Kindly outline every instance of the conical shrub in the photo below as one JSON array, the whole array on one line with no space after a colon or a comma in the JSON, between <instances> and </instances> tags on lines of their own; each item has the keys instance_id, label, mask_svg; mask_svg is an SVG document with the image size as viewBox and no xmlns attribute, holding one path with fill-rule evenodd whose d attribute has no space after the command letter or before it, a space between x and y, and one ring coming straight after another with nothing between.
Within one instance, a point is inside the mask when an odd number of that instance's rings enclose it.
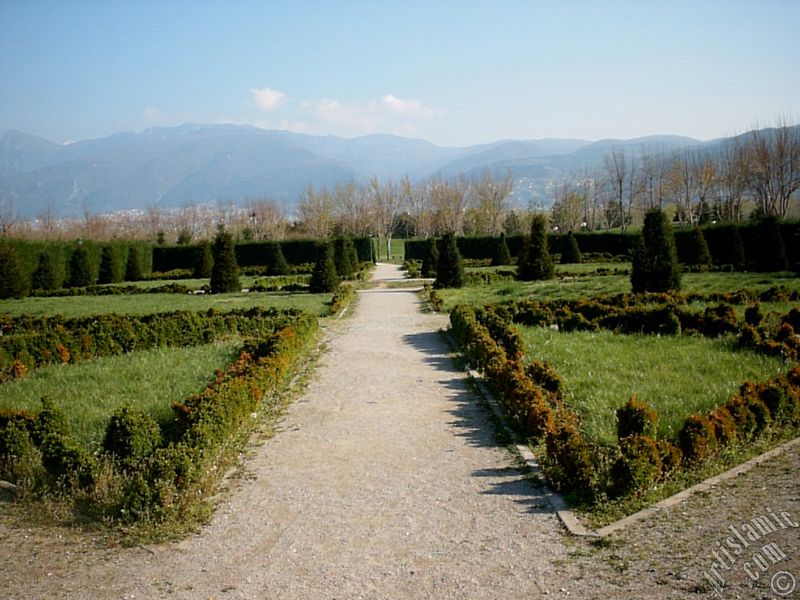
<instances>
[{"instance_id":1,"label":"conical shrub","mask_svg":"<svg viewBox=\"0 0 800 600\"><path fill-rule=\"evenodd\" d=\"M680 289L680 273L673 233L669 222L664 212L656 208L648 211L645 216L644 227L636 245L633 256L631 278L632 289L634 293L655 292L666 292Z\"/></svg>"},{"instance_id":2,"label":"conical shrub","mask_svg":"<svg viewBox=\"0 0 800 600\"><path fill-rule=\"evenodd\" d=\"M517 272L517 279L523 281L532 281L552 279L555 275L555 268L551 257L549 253L547 235L547 221L544 215L539 214L532 217L530 233L526 239L522 255Z\"/></svg>"},{"instance_id":3,"label":"conical shrub","mask_svg":"<svg viewBox=\"0 0 800 600\"><path fill-rule=\"evenodd\" d=\"M224 231L220 231L215 238L213 250L214 260L210 281L210 288L212 293L220 293L237 292L241 290L241 285L239 279L239 269L236 259L234 242L231 234Z\"/></svg>"},{"instance_id":4,"label":"conical shrub","mask_svg":"<svg viewBox=\"0 0 800 600\"><path fill-rule=\"evenodd\" d=\"M311 293L330 293L337 290L340 282L333 257L334 253L331 242L320 242L317 247L317 259L312 273L312 277L310 283L310 289Z\"/></svg>"},{"instance_id":5,"label":"conical shrub","mask_svg":"<svg viewBox=\"0 0 800 600\"><path fill-rule=\"evenodd\" d=\"M455 237L453 233L447 233L438 241L438 261L436 271L436 280L434 283L434 288L458 288L463 287L465 278L463 262L462 258L458 250Z\"/></svg>"}]
</instances>

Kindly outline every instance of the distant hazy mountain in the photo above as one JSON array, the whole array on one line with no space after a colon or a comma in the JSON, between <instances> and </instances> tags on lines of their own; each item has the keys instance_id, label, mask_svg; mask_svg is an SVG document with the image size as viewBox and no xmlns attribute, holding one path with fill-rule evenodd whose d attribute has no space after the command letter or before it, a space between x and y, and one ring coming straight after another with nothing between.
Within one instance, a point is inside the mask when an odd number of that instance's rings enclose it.
<instances>
[{"instance_id":1,"label":"distant hazy mountain","mask_svg":"<svg viewBox=\"0 0 800 600\"><path fill-rule=\"evenodd\" d=\"M444 148L422 140L386 135L372 135L351 139L262 130L251 126L189 124L177 127L149 129L140 133L119 133L104 138L61 145L17 131L0 131L0 195L11 199L23 218L36 217L49 205L61 216L79 215L86 208L98 213L155 206L172 207L218 200L242 201L249 197L270 197L291 206L307 186L330 186L351 181L364 181L373 176L399 179L407 174L413 181L429 177L479 176L486 170L502 175L510 169L518 180L545 182L583 168L601 166L604 155L615 146L637 154L645 149L669 149L701 145L696 139L664 135L633 140L604 140L594 143L582 140L552 139L529 141L505 141L463 148Z\"/></svg>"}]
</instances>

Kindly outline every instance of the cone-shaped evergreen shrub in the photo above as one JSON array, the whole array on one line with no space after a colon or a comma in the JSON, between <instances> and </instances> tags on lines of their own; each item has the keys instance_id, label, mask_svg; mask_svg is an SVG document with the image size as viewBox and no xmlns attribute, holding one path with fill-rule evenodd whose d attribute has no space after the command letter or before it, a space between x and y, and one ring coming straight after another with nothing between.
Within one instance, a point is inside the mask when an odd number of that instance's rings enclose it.
<instances>
[{"instance_id":1,"label":"cone-shaped evergreen shrub","mask_svg":"<svg viewBox=\"0 0 800 600\"><path fill-rule=\"evenodd\" d=\"M705 237L701 228L696 226L693 230L688 242L686 254L686 264L690 265L707 266L711 265L712 259Z\"/></svg>"},{"instance_id":2,"label":"cone-shaped evergreen shrub","mask_svg":"<svg viewBox=\"0 0 800 600\"><path fill-rule=\"evenodd\" d=\"M213 254L211 244L206 240L199 243L198 250L197 261L194 267L193 273L195 278L210 278L213 270L214 262Z\"/></svg>"},{"instance_id":3,"label":"cone-shaped evergreen shrub","mask_svg":"<svg viewBox=\"0 0 800 600\"><path fill-rule=\"evenodd\" d=\"M81 243L72 253L69 264L69 276L68 283L69 287L85 287L94 283L91 267L89 263L89 255L87 249Z\"/></svg>"},{"instance_id":4,"label":"cone-shaped evergreen shrub","mask_svg":"<svg viewBox=\"0 0 800 600\"><path fill-rule=\"evenodd\" d=\"M0 243L0 298L20 298L24 296L26 291L26 287L14 248L9 243Z\"/></svg>"},{"instance_id":5,"label":"cone-shaped evergreen shrub","mask_svg":"<svg viewBox=\"0 0 800 600\"><path fill-rule=\"evenodd\" d=\"M517 270L517 279L523 281L531 281L551 279L555 276L555 270L553 262L548 250L546 217L540 214L533 217L531 222L530 235L526 238L523 252Z\"/></svg>"},{"instance_id":6,"label":"cone-shaped evergreen shrub","mask_svg":"<svg viewBox=\"0 0 800 600\"><path fill-rule=\"evenodd\" d=\"M312 277L310 283L310 289L311 293L330 293L336 291L340 282L336 269L333 256L334 252L331 242L320 242L317 247L317 259L312 273Z\"/></svg>"},{"instance_id":7,"label":"cone-shaped evergreen shrub","mask_svg":"<svg viewBox=\"0 0 800 600\"><path fill-rule=\"evenodd\" d=\"M139 250L136 246L131 246L129 249L126 265L125 278L126 281L138 281L143 279L143 275Z\"/></svg>"},{"instance_id":8,"label":"cone-shaped evergreen shrub","mask_svg":"<svg viewBox=\"0 0 800 600\"><path fill-rule=\"evenodd\" d=\"M438 243L438 261L436 269L436 280L433 286L438 289L445 288L458 288L463 287L465 275L463 261L456 244L456 240L453 233L446 233Z\"/></svg>"},{"instance_id":9,"label":"cone-shaped evergreen shrub","mask_svg":"<svg viewBox=\"0 0 800 600\"><path fill-rule=\"evenodd\" d=\"M351 239L348 239L347 251L348 251L350 259L350 263L352 267L354 276L360 269L360 262L357 250L355 245Z\"/></svg>"},{"instance_id":10,"label":"cone-shaped evergreen shrub","mask_svg":"<svg viewBox=\"0 0 800 600\"><path fill-rule=\"evenodd\" d=\"M680 289L680 274L674 239L670 224L663 211L657 208L648 211L645 216L644 228L634 251L631 276L632 289L634 293L655 292L665 292Z\"/></svg>"},{"instance_id":11,"label":"cone-shaped evergreen shrub","mask_svg":"<svg viewBox=\"0 0 800 600\"><path fill-rule=\"evenodd\" d=\"M235 254L235 249L233 237L228 233L224 231L220 231L215 238L213 252L214 264L212 270L210 281L210 288L212 293L218 293L237 292L241 290L241 285L239 279L239 270Z\"/></svg>"},{"instance_id":12,"label":"cone-shaped evergreen shrub","mask_svg":"<svg viewBox=\"0 0 800 600\"><path fill-rule=\"evenodd\" d=\"M582 255L579 248L577 240L573 232L570 231L567 236L562 254L561 255L561 264L574 264L582 262Z\"/></svg>"},{"instance_id":13,"label":"cone-shaped evergreen shrub","mask_svg":"<svg viewBox=\"0 0 800 600\"><path fill-rule=\"evenodd\" d=\"M425 278L431 278L436 277L436 269L439 258L438 245L437 240L433 238L428 238L426 241L425 251L421 268L421 276Z\"/></svg>"},{"instance_id":14,"label":"cone-shaped evergreen shrub","mask_svg":"<svg viewBox=\"0 0 800 600\"><path fill-rule=\"evenodd\" d=\"M32 288L40 290L53 290L57 288L58 284L51 256L48 252L42 252L39 257L38 265L32 276Z\"/></svg>"},{"instance_id":15,"label":"cone-shaped evergreen shrub","mask_svg":"<svg viewBox=\"0 0 800 600\"><path fill-rule=\"evenodd\" d=\"M152 454L161 442L161 436L159 427L155 420L147 414L133 408L129 405L124 405L113 414L107 426L103 443L104 450L109 453L124 466L131 468L135 466L143 459Z\"/></svg>"},{"instance_id":16,"label":"cone-shaped evergreen shrub","mask_svg":"<svg viewBox=\"0 0 800 600\"><path fill-rule=\"evenodd\" d=\"M788 269L788 264L785 247L778 221L775 217L770 216L760 220L757 227L757 242L753 258L755 271L763 272L782 271Z\"/></svg>"},{"instance_id":17,"label":"cone-shaped evergreen shrub","mask_svg":"<svg viewBox=\"0 0 800 600\"><path fill-rule=\"evenodd\" d=\"M268 274L275 276L289 274L289 266L282 250L281 245L277 242L272 242L267 245L266 251L267 257Z\"/></svg>"},{"instance_id":18,"label":"cone-shaped evergreen shrub","mask_svg":"<svg viewBox=\"0 0 800 600\"><path fill-rule=\"evenodd\" d=\"M494 250L494 254L491 265L496 266L507 265L511 263L511 255L506 240L505 233L501 233L500 237L497 238Z\"/></svg>"},{"instance_id":19,"label":"cone-shaped evergreen shrub","mask_svg":"<svg viewBox=\"0 0 800 600\"><path fill-rule=\"evenodd\" d=\"M103 246L101 253L101 258L98 279L99 284L106 284L113 283L116 279L114 255L113 247L109 246Z\"/></svg>"},{"instance_id":20,"label":"cone-shaped evergreen shrub","mask_svg":"<svg viewBox=\"0 0 800 600\"><path fill-rule=\"evenodd\" d=\"M351 278L354 272L354 267L351 263L351 249L353 246L352 241L348 238L337 238L334 242L334 261L337 273L341 279L347 279Z\"/></svg>"}]
</instances>

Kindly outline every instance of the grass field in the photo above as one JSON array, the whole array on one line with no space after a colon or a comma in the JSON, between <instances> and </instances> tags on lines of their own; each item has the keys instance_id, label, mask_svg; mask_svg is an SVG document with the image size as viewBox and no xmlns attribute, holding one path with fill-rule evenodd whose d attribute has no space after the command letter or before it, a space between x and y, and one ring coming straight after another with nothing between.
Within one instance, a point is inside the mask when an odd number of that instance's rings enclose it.
<instances>
[{"instance_id":1,"label":"grass field","mask_svg":"<svg viewBox=\"0 0 800 600\"><path fill-rule=\"evenodd\" d=\"M207 382L213 380L215 368L223 368L233 360L241 343L237 338L223 342L192 348L167 349L163 348L92 360L74 365L55 365L39 368L20 381L3 384L0 399L0 409L7 407L27 408L35 412L39 410L41 397L51 398L66 415L71 431L79 441L93 448L101 444L108 419L115 409L127 402L148 413L161 422L168 422L171 418L170 403L183 400L187 395L201 391Z\"/></svg>"},{"instance_id":2,"label":"grass field","mask_svg":"<svg viewBox=\"0 0 800 600\"><path fill-rule=\"evenodd\" d=\"M520 332L526 344L528 356L551 362L566 383L568 404L580 414L582 427L589 437L611 444L616 438L615 411L633 395L655 408L659 416L659 435L672 438L688 415L694 412L705 412L726 401L745 380L762 381L777 374L786 368L783 360L736 349L731 338L712 339L693 336L664 337L640 335L622 335L606 331L561 333L542 328L520 327Z\"/></svg>"},{"instance_id":3,"label":"grass field","mask_svg":"<svg viewBox=\"0 0 800 600\"><path fill-rule=\"evenodd\" d=\"M53 315L60 314L66 317L72 317L111 313L131 315L141 315L179 310L200 311L209 309L228 310L253 307L298 308L308 311L318 316L327 316L331 294L241 292L215 295L207 294L140 294L132 295L32 298L4 300L0 301L0 314L15 315Z\"/></svg>"},{"instance_id":4,"label":"grass field","mask_svg":"<svg viewBox=\"0 0 800 600\"><path fill-rule=\"evenodd\" d=\"M443 311L448 312L458 304L480 305L508 300L527 299L547 300L564 299L576 299L631 291L629 275L595 275L570 278L570 274L593 271L600 268L630 269L629 263L589 263L587 264L558 266L564 275L552 280L535 282L508 282L455 289L446 289L436 291L444 300ZM800 290L800 279L792 273L688 273L682 277L682 292L720 292L740 290L765 290L773 286L784 286L792 290ZM785 305L777 305L774 309L780 309Z\"/></svg>"}]
</instances>

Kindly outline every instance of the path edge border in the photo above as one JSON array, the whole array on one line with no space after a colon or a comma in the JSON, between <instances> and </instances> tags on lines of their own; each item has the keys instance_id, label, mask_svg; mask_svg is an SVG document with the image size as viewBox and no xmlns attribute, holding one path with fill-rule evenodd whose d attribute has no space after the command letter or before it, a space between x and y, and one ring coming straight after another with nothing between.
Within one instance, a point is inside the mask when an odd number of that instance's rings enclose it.
<instances>
[{"instance_id":1,"label":"path edge border","mask_svg":"<svg viewBox=\"0 0 800 600\"><path fill-rule=\"evenodd\" d=\"M687 499L697 493L705 491L723 482L745 473L754 467L800 445L800 437L795 438L752 458L721 473L706 479L654 504L616 521L597 529L592 529L585 526L573 511L569 509L563 496L549 487L546 482L542 469L530 448L509 425L494 395L489 389L482 375L474 369L467 369L467 376L477 389L490 408L505 432L513 442L514 450L525 463L528 469L541 480L547 500L560 521L572 536L602 538L622 530L630 525L650 517ZM456 348L455 343L448 331L442 330L452 348Z\"/></svg>"}]
</instances>

